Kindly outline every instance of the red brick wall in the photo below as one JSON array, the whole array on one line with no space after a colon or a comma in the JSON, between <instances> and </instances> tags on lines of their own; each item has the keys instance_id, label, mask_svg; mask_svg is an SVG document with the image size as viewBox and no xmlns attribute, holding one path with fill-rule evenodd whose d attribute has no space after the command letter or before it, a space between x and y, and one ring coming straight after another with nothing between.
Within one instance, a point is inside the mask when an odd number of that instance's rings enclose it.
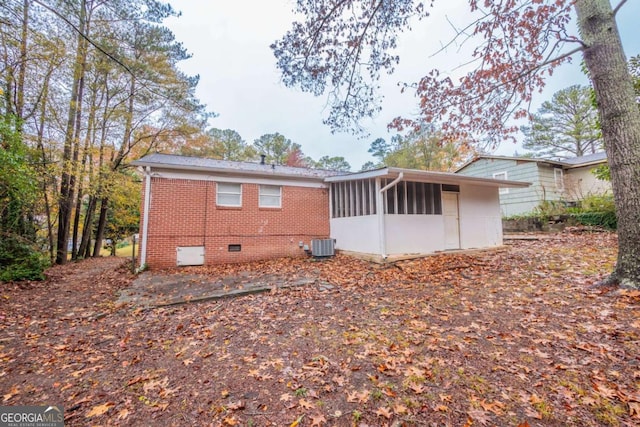
<instances>
[{"instance_id":1,"label":"red brick wall","mask_svg":"<svg viewBox=\"0 0 640 427\"><path fill-rule=\"evenodd\" d=\"M205 264L247 261L287 256L307 256L299 246L299 242L309 245L312 238L329 238L329 210L328 189L282 186L281 208L259 208L258 203L258 184L242 184L242 208L216 207L216 183L209 181L151 178L152 185L147 243L146 264L152 268L162 268L176 266L176 248L180 246L205 246ZM241 252L228 252L228 245L241 245Z\"/></svg>"}]
</instances>

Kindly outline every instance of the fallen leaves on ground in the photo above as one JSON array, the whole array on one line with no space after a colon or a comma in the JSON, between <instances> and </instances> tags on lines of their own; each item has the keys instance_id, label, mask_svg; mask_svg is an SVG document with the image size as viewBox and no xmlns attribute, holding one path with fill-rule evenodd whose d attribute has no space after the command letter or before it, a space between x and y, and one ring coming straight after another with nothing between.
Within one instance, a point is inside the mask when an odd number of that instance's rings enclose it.
<instances>
[{"instance_id":1,"label":"fallen leaves on ground","mask_svg":"<svg viewBox=\"0 0 640 427\"><path fill-rule=\"evenodd\" d=\"M287 282L311 277L315 284L230 299L152 309L116 305L117 293L133 280L122 260L112 258L94 259L50 269L47 281L3 285L0 316L0 391L4 406L50 403L65 406L65 425L119 425L251 425L260 426L401 425L624 426L640 423L640 329L638 292L591 288L613 268L616 256L616 235L609 233L562 233L535 241L512 241L502 250L472 254L445 254L386 265L374 264L340 255L327 260L291 259L175 270L205 277L242 276L244 281L266 278Z\"/></svg>"}]
</instances>

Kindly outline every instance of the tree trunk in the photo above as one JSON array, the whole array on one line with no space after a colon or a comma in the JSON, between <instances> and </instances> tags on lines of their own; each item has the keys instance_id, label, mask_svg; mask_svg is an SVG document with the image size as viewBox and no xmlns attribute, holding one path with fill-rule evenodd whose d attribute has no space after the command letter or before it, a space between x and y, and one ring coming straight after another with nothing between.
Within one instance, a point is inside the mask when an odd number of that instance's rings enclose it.
<instances>
[{"instance_id":1,"label":"tree trunk","mask_svg":"<svg viewBox=\"0 0 640 427\"><path fill-rule=\"evenodd\" d=\"M61 177L59 207L56 264L63 264L67 262L68 245L74 190L75 183L73 157L78 136L76 132L80 124L75 122L79 119L81 96L81 83L85 69L86 53L86 40L78 34L75 65L67 125L62 159L63 165L63 172ZM81 34L86 34L87 29L86 20L86 1L82 0L81 4L79 29Z\"/></svg>"},{"instance_id":2,"label":"tree trunk","mask_svg":"<svg viewBox=\"0 0 640 427\"><path fill-rule=\"evenodd\" d=\"M80 178L80 169L78 164L80 147L80 141L82 108L84 85L84 77L86 66L86 51L82 65L82 70L78 92L78 100L76 112L74 139L74 147L72 157L72 165L73 171L70 178L70 192L69 199L71 202L69 206L69 221L71 218L71 214L75 205L77 220L74 219L72 241L72 259L76 260L77 254L77 242L78 232L77 228L79 223L79 212L82 193L81 195L82 185ZM78 205L74 201L74 194L76 191L76 179L78 182ZM83 166L84 169L84 161Z\"/></svg>"},{"instance_id":3,"label":"tree trunk","mask_svg":"<svg viewBox=\"0 0 640 427\"><path fill-rule=\"evenodd\" d=\"M28 32L29 16L29 0L23 0L23 17L21 38L20 47L20 59L18 75L18 79L16 87L16 115L19 119L18 124L20 133L22 130L22 120L24 117L24 91L27 63Z\"/></svg>"},{"instance_id":4,"label":"tree trunk","mask_svg":"<svg viewBox=\"0 0 640 427\"><path fill-rule=\"evenodd\" d=\"M91 147L93 144L95 134L94 130L97 107L96 103L97 99L97 94L94 89L90 102L90 109L87 124L87 130L85 136L85 141L82 153L81 168L80 178L78 187L75 211L73 231L73 236L72 259L76 259L83 256L83 251L82 244L78 245L78 238L79 228L82 206L82 201L84 194L83 180L86 175L91 179L91 173L87 174L87 161L92 158L91 153ZM83 231L82 240L85 234ZM86 220L83 224L86 225ZM95 88L95 81L93 85Z\"/></svg>"},{"instance_id":5,"label":"tree trunk","mask_svg":"<svg viewBox=\"0 0 640 427\"><path fill-rule=\"evenodd\" d=\"M636 105L632 82L612 9L609 0L576 0L576 8L579 27L585 47L583 55L595 92L610 171L618 222L618 258L615 270L605 282L609 284L618 284L623 287L640 288L640 111Z\"/></svg>"},{"instance_id":6,"label":"tree trunk","mask_svg":"<svg viewBox=\"0 0 640 427\"><path fill-rule=\"evenodd\" d=\"M90 241L92 233L93 225L93 218L95 213L96 205L96 197L93 195L91 195L86 209L82 236L80 246L78 251L79 255L86 259L91 256L91 248Z\"/></svg>"},{"instance_id":7,"label":"tree trunk","mask_svg":"<svg viewBox=\"0 0 640 427\"><path fill-rule=\"evenodd\" d=\"M106 225L108 206L108 198L105 197L101 199L100 217L99 215L98 226L96 232L96 238L94 246L94 251L93 256L97 258L100 254L100 250L102 245Z\"/></svg>"},{"instance_id":8,"label":"tree trunk","mask_svg":"<svg viewBox=\"0 0 640 427\"><path fill-rule=\"evenodd\" d=\"M47 181L49 180L49 175L47 172L47 157L44 145L45 116L47 107L49 85L50 83L51 71L45 75L43 85L42 96L40 108L40 116L36 124L37 130L37 146L40 152L41 158L41 168L39 172L41 175L41 182L47 225L47 234L49 246L49 254L51 263L55 260L54 245L53 223L49 198Z\"/></svg>"},{"instance_id":9,"label":"tree trunk","mask_svg":"<svg viewBox=\"0 0 640 427\"><path fill-rule=\"evenodd\" d=\"M77 260L78 256L78 239L80 219L82 206L83 191L82 178L79 181L75 205L75 209L73 222L72 239L72 255L71 253L72 260ZM80 178L84 175L85 169L84 161Z\"/></svg>"},{"instance_id":10,"label":"tree trunk","mask_svg":"<svg viewBox=\"0 0 640 427\"><path fill-rule=\"evenodd\" d=\"M107 128L103 125L101 128L101 135L99 149L97 187L96 195L92 197L93 206L91 206L91 216L93 216L97 207L97 201L100 197L102 201L100 215L98 221L92 257L99 257L102 244L102 239L104 235L104 230L106 222L106 209L103 209L102 206L106 206L104 192L105 170L105 147L107 139ZM110 102L110 98L108 87L105 85L106 93L105 91L106 99L103 114L103 123L107 123L108 109ZM89 256L90 248L90 243L87 247L85 258Z\"/></svg>"}]
</instances>

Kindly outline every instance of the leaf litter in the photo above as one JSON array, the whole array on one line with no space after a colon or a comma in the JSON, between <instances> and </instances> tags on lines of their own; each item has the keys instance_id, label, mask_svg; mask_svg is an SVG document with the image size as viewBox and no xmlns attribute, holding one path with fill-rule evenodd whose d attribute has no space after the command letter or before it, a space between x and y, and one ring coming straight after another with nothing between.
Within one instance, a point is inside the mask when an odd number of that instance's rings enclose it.
<instances>
[{"instance_id":1,"label":"leaf litter","mask_svg":"<svg viewBox=\"0 0 640 427\"><path fill-rule=\"evenodd\" d=\"M444 254L382 266L340 255L327 260L291 259L184 269L185 274L219 278L240 274L246 281L275 274L281 280L315 279L332 287L311 285L230 299L144 310L116 303L118 293L133 281L124 260L113 258L92 259L50 269L47 281L4 284L1 289L0 334L0 394L4 405L63 404L66 425L122 425L385 426L631 426L640 423L640 293L591 287L615 266L616 234L564 232L541 240L508 242L506 249L468 254Z\"/></svg>"}]
</instances>

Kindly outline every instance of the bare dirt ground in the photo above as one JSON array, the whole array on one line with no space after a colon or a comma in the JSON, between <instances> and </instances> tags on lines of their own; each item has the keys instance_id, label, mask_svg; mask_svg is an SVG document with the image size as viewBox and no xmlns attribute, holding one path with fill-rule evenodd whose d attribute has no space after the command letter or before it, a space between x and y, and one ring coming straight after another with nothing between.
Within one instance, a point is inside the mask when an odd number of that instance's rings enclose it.
<instances>
[{"instance_id":1,"label":"bare dirt ground","mask_svg":"<svg viewBox=\"0 0 640 427\"><path fill-rule=\"evenodd\" d=\"M185 269L186 274L209 277L278 275L280 281L313 278L333 286L304 286L229 299L151 309L116 303L119 292L134 280L121 259L95 259L50 269L47 281L0 285L0 405L63 404L67 425L258 426L637 426L640 422L640 292L590 288L614 267L617 237L611 233L562 233L542 241L512 241L505 250L474 255L442 255L382 266L340 256L325 261L291 260Z\"/></svg>"}]
</instances>

